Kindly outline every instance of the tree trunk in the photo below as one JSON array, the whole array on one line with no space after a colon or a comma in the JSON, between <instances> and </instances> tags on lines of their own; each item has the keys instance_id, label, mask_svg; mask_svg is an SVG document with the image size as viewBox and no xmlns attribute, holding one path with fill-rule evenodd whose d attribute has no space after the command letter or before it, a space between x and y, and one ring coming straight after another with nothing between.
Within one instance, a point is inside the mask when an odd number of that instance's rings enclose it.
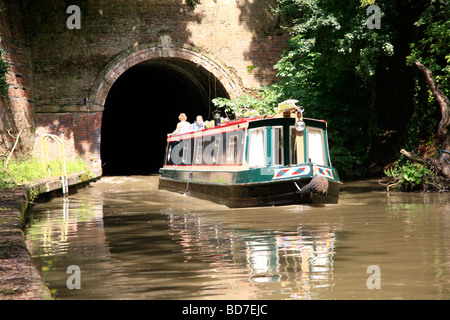
<instances>
[{"instance_id":1,"label":"tree trunk","mask_svg":"<svg viewBox=\"0 0 450 320\"><path fill-rule=\"evenodd\" d=\"M450 179L450 153L446 153L445 151L450 152L450 131L449 133L450 125L450 102L448 98L444 94L434 80L431 71L418 61L415 62L415 63L419 70L423 73L425 77L429 87L439 105L441 113L441 120L439 124L438 131L438 138L442 145L442 150L439 155L439 159L436 159L436 164L439 166L443 176L447 179Z\"/></svg>"},{"instance_id":2,"label":"tree trunk","mask_svg":"<svg viewBox=\"0 0 450 320\"><path fill-rule=\"evenodd\" d=\"M435 82L432 76L431 71L418 61L415 62L415 63L419 70L423 72L430 89L439 105L441 112L441 120L439 124L438 133L438 138L441 140L442 146L446 151L450 146L450 137L449 133L450 125L450 102L448 98L444 94L441 90L439 86Z\"/></svg>"},{"instance_id":3,"label":"tree trunk","mask_svg":"<svg viewBox=\"0 0 450 320\"><path fill-rule=\"evenodd\" d=\"M438 128L437 137L442 148L437 159L422 159L403 150L400 152L414 161L425 162L430 165L434 165L445 179L450 179L450 152L450 141L450 101L441 90L435 81L430 70L424 66L421 62L417 61L415 63L417 67L424 75L430 89L439 105L441 113L441 120Z\"/></svg>"}]
</instances>

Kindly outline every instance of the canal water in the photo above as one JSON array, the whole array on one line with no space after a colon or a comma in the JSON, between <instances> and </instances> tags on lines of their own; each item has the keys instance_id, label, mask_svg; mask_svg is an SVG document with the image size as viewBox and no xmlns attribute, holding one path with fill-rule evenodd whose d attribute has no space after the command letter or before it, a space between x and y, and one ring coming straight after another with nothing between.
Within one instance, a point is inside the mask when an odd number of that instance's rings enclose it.
<instances>
[{"instance_id":1,"label":"canal water","mask_svg":"<svg viewBox=\"0 0 450 320\"><path fill-rule=\"evenodd\" d=\"M302 205L260 208L231 209L225 206L158 189L158 176L132 176L127 177L105 177L66 199L56 198L48 202L34 205L28 217L26 229L26 242L36 264L40 268L42 277L57 299L274 299L450 299L450 195L414 193L388 193L374 181L345 183L338 205L306 206Z\"/></svg>"}]
</instances>

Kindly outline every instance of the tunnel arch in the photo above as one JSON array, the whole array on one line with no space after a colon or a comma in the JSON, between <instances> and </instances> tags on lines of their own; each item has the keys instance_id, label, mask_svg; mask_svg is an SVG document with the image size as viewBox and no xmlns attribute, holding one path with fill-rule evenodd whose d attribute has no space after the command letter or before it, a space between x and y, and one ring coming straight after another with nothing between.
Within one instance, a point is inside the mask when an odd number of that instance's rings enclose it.
<instances>
[{"instance_id":1,"label":"tunnel arch","mask_svg":"<svg viewBox=\"0 0 450 320\"><path fill-rule=\"evenodd\" d=\"M186 44L173 44L166 52L160 43L152 43L139 45L128 49L118 55L106 65L93 84L89 95L87 104L88 110L102 111L109 91L117 79L127 70L137 64L157 58L177 58L190 61L210 72L224 87L232 98L240 96L244 91L242 83L239 77L220 60L199 48Z\"/></svg>"},{"instance_id":2,"label":"tunnel arch","mask_svg":"<svg viewBox=\"0 0 450 320\"><path fill-rule=\"evenodd\" d=\"M232 97L240 92L240 86L233 74L221 67L219 63L196 51L175 47L170 49L170 54L163 54L161 47L149 46L145 49L139 48L118 57L107 66L94 87L89 98L89 106L103 112L102 116L100 153L103 164L103 175L127 175L155 173L162 165L164 155L166 134L173 131L178 121L178 115L183 112L187 114L189 122L193 122L198 114L209 120L214 109L211 100L215 97Z\"/></svg>"}]
</instances>

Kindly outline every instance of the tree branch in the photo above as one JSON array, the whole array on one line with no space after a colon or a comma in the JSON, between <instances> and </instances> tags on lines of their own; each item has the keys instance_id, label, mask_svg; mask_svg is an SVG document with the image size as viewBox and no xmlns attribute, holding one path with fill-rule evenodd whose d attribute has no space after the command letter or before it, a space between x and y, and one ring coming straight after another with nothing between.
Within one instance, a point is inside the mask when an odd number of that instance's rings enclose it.
<instances>
[{"instance_id":1,"label":"tree branch","mask_svg":"<svg viewBox=\"0 0 450 320\"><path fill-rule=\"evenodd\" d=\"M14 181L15 185L17 185L17 181L14 178L9 172L7 169L8 165L13 154L17 145L21 134L23 129L21 129L18 134L15 141L14 145L5 163L3 170L5 172L10 176L13 181ZM8 130L8 133L12 136L10 132Z\"/></svg>"},{"instance_id":2,"label":"tree branch","mask_svg":"<svg viewBox=\"0 0 450 320\"><path fill-rule=\"evenodd\" d=\"M18 134L15 141L14 145L9 155L5 164L4 169L6 172L7 168L7 167L12 156L18 143L20 136L23 130L24 129L21 129ZM12 136L9 132L8 133Z\"/></svg>"},{"instance_id":3,"label":"tree branch","mask_svg":"<svg viewBox=\"0 0 450 320\"><path fill-rule=\"evenodd\" d=\"M400 153L404 155L408 158L416 162L422 163L426 163L426 161L425 159L418 156L412 153L405 150L406 149L402 149L401 148Z\"/></svg>"},{"instance_id":4,"label":"tree branch","mask_svg":"<svg viewBox=\"0 0 450 320\"><path fill-rule=\"evenodd\" d=\"M434 80L431 71L420 62L416 59L415 63L417 67L424 75L429 87L433 94L440 107L441 113L442 118L439 124L438 134L439 138L448 143L450 142L449 134L450 120L449 113L450 115L450 100L446 96L441 90Z\"/></svg>"}]
</instances>

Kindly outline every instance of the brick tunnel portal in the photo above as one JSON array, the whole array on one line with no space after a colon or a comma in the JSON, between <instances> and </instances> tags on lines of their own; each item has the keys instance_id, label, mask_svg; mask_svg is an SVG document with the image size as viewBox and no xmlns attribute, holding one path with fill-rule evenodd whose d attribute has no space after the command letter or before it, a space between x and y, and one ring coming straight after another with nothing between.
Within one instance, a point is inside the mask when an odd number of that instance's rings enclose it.
<instances>
[{"instance_id":1,"label":"brick tunnel portal","mask_svg":"<svg viewBox=\"0 0 450 320\"><path fill-rule=\"evenodd\" d=\"M212 119L212 113L215 109L211 100L217 97L224 97L229 98L229 94L219 80L209 71L193 62L178 58L155 58L140 63L126 70L113 84L106 98L102 120L101 135L101 155L104 175L136 175L156 173L163 163L167 134L173 131L177 126L179 113L185 113L192 124L197 115L202 115L205 120Z\"/></svg>"}]
</instances>

